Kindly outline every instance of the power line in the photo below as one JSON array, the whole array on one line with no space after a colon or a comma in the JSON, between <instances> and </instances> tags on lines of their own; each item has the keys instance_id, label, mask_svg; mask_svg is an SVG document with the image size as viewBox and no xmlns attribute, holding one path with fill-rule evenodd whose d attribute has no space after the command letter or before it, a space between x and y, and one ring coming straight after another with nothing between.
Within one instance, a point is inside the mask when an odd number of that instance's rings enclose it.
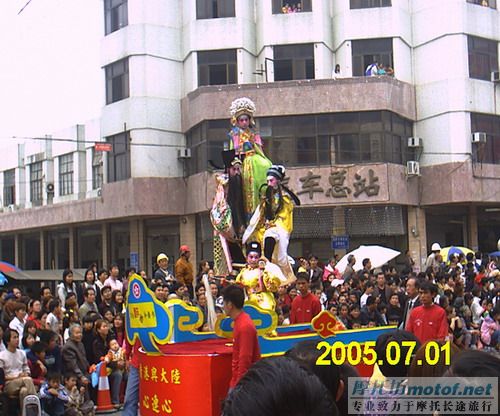
<instances>
[{"instance_id":1,"label":"power line","mask_svg":"<svg viewBox=\"0 0 500 416\"><path fill-rule=\"evenodd\" d=\"M26 4L20 9L17 15L20 15L26 7L30 4L32 0L28 0Z\"/></svg>"}]
</instances>

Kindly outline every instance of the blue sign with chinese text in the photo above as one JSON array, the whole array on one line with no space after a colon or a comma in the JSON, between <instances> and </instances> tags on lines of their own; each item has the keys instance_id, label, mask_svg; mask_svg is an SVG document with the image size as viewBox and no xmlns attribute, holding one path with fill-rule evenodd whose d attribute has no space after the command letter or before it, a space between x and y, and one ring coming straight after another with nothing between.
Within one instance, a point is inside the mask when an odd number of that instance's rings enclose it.
<instances>
[{"instance_id":1,"label":"blue sign with chinese text","mask_svg":"<svg viewBox=\"0 0 500 416\"><path fill-rule=\"evenodd\" d=\"M349 247L349 236L347 235L340 235L336 236L332 236L332 249L347 250Z\"/></svg>"}]
</instances>

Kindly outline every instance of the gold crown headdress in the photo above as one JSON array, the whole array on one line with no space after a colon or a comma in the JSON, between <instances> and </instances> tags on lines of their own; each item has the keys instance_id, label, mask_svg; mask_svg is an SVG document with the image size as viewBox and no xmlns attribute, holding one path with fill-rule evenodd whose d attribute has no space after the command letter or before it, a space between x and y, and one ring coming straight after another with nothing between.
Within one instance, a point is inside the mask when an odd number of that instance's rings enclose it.
<instances>
[{"instance_id":1,"label":"gold crown headdress","mask_svg":"<svg viewBox=\"0 0 500 416\"><path fill-rule=\"evenodd\" d=\"M253 115L256 109L254 102L250 99L246 97L242 97L237 99L232 102L230 108L230 112L232 120L232 124L235 124L238 117L244 114L249 116L253 125Z\"/></svg>"}]
</instances>

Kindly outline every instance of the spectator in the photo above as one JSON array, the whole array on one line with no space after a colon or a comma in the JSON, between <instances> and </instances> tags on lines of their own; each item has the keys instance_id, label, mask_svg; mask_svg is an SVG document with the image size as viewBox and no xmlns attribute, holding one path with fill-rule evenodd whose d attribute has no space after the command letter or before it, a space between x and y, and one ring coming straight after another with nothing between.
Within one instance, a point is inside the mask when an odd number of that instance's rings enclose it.
<instances>
[{"instance_id":1,"label":"spectator","mask_svg":"<svg viewBox=\"0 0 500 416\"><path fill-rule=\"evenodd\" d=\"M0 368L3 369L5 377L5 385L4 390L9 397L19 397L21 405L24 401L26 395L37 394L31 377L26 355L24 351L18 349L20 340L18 332L9 328L4 332L3 339L6 349L0 353Z\"/></svg>"},{"instance_id":2,"label":"spectator","mask_svg":"<svg viewBox=\"0 0 500 416\"><path fill-rule=\"evenodd\" d=\"M49 302L49 313L46 320L46 324L45 328L54 332L59 335L61 331L61 319L62 313L60 301L56 299L54 299Z\"/></svg>"},{"instance_id":3,"label":"spectator","mask_svg":"<svg viewBox=\"0 0 500 416\"><path fill-rule=\"evenodd\" d=\"M77 286L73 278L73 272L69 269L64 269L62 277L62 281L57 287L57 295L61 305L66 305L66 299L69 293L73 293L77 296Z\"/></svg>"},{"instance_id":4,"label":"spectator","mask_svg":"<svg viewBox=\"0 0 500 416\"><path fill-rule=\"evenodd\" d=\"M103 317L104 312L103 312L105 308L111 309L112 297L112 291L111 287L106 285L101 290L101 294L102 302L99 306L99 312Z\"/></svg>"},{"instance_id":5,"label":"spectator","mask_svg":"<svg viewBox=\"0 0 500 416\"><path fill-rule=\"evenodd\" d=\"M371 296L367 298L365 307L361 308L360 320L362 325L366 325L370 326L370 322L374 323L376 327L377 326L382 326L385 324L383 319L377 309L377 305L375 297Z\"/></svg>"},{"instance_id":6,"label":"spectator","mask_svg":"<svg viewBox=\"0 0 500 416\"><path fill-rule=\"evenodd\" d=\"M406 292L408 297L405 303L404 308L403 316L401 325L405 328L407 324L410 316L411 311L416 307L421 305L419 297L420 284L416 277L411 277L407 280L406 287Z\"/></svg>"},{"instance_id":7,"label":"spectator","mask_svg":"<svg viewBox=\"0 0 500 416\"><path fill-rule=\"evenodd\" d=\"M322 310L320 302L317 297L312 295L309 289L309 277L307 273L300 272L297 276L296 284L300 294L293 300L290 317L290 324L309 323Z\"/></svg>"},{"instance_id":8,"label":"spectator","mask_svg":"<svg viewBox=\"0 0 500 416\"><path fill-rule=\"evenodd\" d=\"M77 324L72 324L69 329L69 334L70 338L62 348L62 358L65 375L73 374L77 376L79 384L85 387L89 385L90 376L88 371L89 367L89 364L86 357L85 350L82 340L82 330L81 326Z\"/></svg>"},{"instance_id":9,"label":"spectator","mask_svg":"<svg viewBox=\"0 0 500 416\"><path fill-rule=\"evenodd\" d=\"M397 293L393 293L390 297L389 302L387 309L387 320L389 325L400 325L402 321L403 317L403 312L399 302L399 297Z\"/></svg>"},{"instance_id":10,"label":"spectator","mask_svg":"<svg viewBox=\"0 0 500 416\"><path fill-rule=\"evenodd\" d=\"M322 285L321 285L323 273L323 269L322 268L318 266L318 258L314 255L310 255L309 258L309 268L308 272L310 280L311 288L315 289L317 288L321 288Z\"/></svg>"},{"instance_id":11,"label":"spectator","mask_svg":"<svg viewBox=\"0 0 500 416\"><path fill-rule=\"evenodd\" d=\"M86 287L83 291L83 297L84 301L78 310L78 314L81 318L85 316L90 312L100 313L99 312L96 302L96 290L92 287Z\"/></svg>"},{"instance_id":12,"label":"spectator","mask_svg":"<svg viewBox=\"0 0 500 416\"><path fill-rule=\"evenodd\" d=\"M92 357L92 346L94 339L95 333L94 328L94 324L97 320L102 318L96 313L89 312L89 313L82 317L82 341L86 354L87 359Z\"/></svg>"},{"instance_id":13,"label":"spectator","mask_svg":"<svg viewBox=\"0 0 500 416\"><path fill-rule=\"evenodd\" d=\"M373 296L379 300L379 302L388 303L390 296L392 292L391 288L386 284L386 278L384 272L378 272L376 275L376 285L373 292ZM371 263L370 266L371 268Z\"/></svg>"},{"instance_id":14,"label":"spectator","mask_svg":"<svg viewBox=\"0 0 500 416\"><path fill-rule=\"evenodd\" d=\"M45 358L47 345L41 342L35 342L27 354L28 365L30 369L30 373L34 384L38 386L42 384L47 374L47 368L45 364Z\"/></svg>"},{"instance_id":15,"label":"spectator","mask_svg":"<svg viewBox=\"0 0 500 416\"><path fill-rule=\"evenodd\" d=\"M40 396L43 410L48 414L52 416L65 416L65 407L69 400L69 396L65 390L63 385L60 384L61 376L59 373L52 373L47 376L47 381L43 383L40 389Z\"/></svg>"},{"instance_id":16,"label":"spectator","mask_svg":"<svg viewBox=\"0 0 500 416\"><path fill-rule=\"evenodd\" d=\"M495 308L490 311L486 313L484 320L481 325L481 340L484 345L491 348L495 348L500 351L500 305L497 304Z\"/></svg>"},{"instance_id":17,"label":"spectator","mask_svg":"<svg viewBox=\"0 0 500 416\"><path fill-rule=\"evenodd\" d=\"M48 372L62 372L62 359L61 350L58 344L59 339L59 335L53 331L47 330L42 330L40 333L40 340L47 345L46 349L45 358L45 363Z\"/></svg>"},{"instance_id":18,"label":"spectator","mask_svg":"<svg viewBox=\"0 0 500 416\"><path fill-rule=\"evenodd\" d=\"M78 389L77 382L77 377L71 374L65 377L65 386L64 386L66 394L69 396L69 400L66 404L65 409L65 416L94 416L94 403L90 400L86 400L85 397L86 389L82 386Z\"/></svg>"},{"instance_id":19,"label":"spectator","mask_svg":"<svg viewBox=\"0 0 500 416\"><path fill-rule=\"evenodd\" d=\"M42 311L42 306L40 301L35 299L31 299L28 304L28 315L26 319L28 321L33 321L38 329L42 329L42 325L40 319Z\"/></svg>"},{"instance_id":20,"label":"spectator","mask_svg":"<svg viewBox=\"0 0 500 416\"><path fill-rule=\"evenodd\" d=\"M84 281L79 288L78 302L80 305L85 302L84 295L85 289L89 288L94 290L95 297L95 301L97 304L101 303L100 289L96 282L96 275L93 269L89 267L86 271L84 275Z\"/></svg>"},{"instance_id":21,"label":"spectator","mask_svg":"<svg viewBox=\"0 0 500 416\"><path fill-rule=\"evenodd\" d=\"M125 310L124 297L122 292L118 290L114 290L112 293L111 302L111 310L113 314L113 315L126 313L125 312Z\"/></svg>"},{"instance_id":22,"label":"spectator","mask_svg":"<svg viewBox=\"0 0 500 416\"><path fill-rule=\"evenodd\" d=\"M371 282L367 282L365 286L365 290L363 294L360 299L360 305L362 309L366 304L366 300L373 294L375 285Z\"/></svg>"},{"instance_id":23,"label":"spectator","mask_svg":"<svg viewBox=\"0 0 500 416\"><path fill-rule=\"evenodd\" d=\"M334 69L332 73L332 79L339 79L343 78L341 71L340 65L338 64L336 64Z\"/></svg>"},{"instance_id":24,"label":"spectator","mask_svg":"<svg viewBox=\"0 0 500 416\"><path fill-rule=\"evenodd\" d=\"M95 283L99 289L100 291L104 286L104 282L107 280L108 276L108 271L105 269L101 269L98 273L98 277Z\"/></svg>"},{"instance_id":25,"label":"spectator","mask_svg":"<svg viewBox=\"0 0 500 416\"><path fill-rule=\"evenodd\" d=\"M175 265L175 277L178 282L186 285L190 295L191 300L194 296L194 290L193 286L194 276L194 272L193 267L189 260L191 253L190 248L186 245L182 245L180 248L180 256Z\"/></svg>"},{"instance_id":26,"label":"spectator","mask_svg":"<svg viewBox=\"0 0 500 416\"><path fill-rule=\"evenodd\" d=\"M348 256L347 261L348 263L344 271L343 276L344 282L349 283L349 282L355 275L354 266L356 262L355 256L351 254L351 255Z\"/></svg>"},{"instance_id":27,"label":"spectator","mask_svg":"<svg viewBox=\"0 0 500 416\"><path fill-rule=\"evenodd\" d=\"M108 286L113 290L117 290L122 291L123 289L123 284L119 279L119 275L120 271L118 265L115 263L111 265L109 273L109 277L105 280L104 285L104 286ZM101 293L102 297L105 297L102 295Z\"/></svg>"},{"instance_id":28,"label":"spectator","mask_svg":"<svg viewBox=\"0 0 500 416\"><path fill-rule=\"evenodd\" d=\"M17 302L14 307L14 315L13 319L9 322L9 328L10 328L16 331L21 339L23 338L24 329L26 321L26 307L23 303Z\"/></svg>"},{"instance_id":29,"label":"spectator","mask_svg":"<svg viewBox=\"0 0 500 416\"><path fill-rule=\"evenodd\" d=\"M420 298L422 305L417 307L412 310L410 316L406 329L416 335L420 342L425 342L429 340L442 340L446 338L448 334L448 324L445 311L439 306L433 304L433 298L437 293L437 287L429 282L425 282L421 285L420 292Z\"/></svg>"},{"instance_id":30,"label":"spectator","mask_svg":"<svg viewBox=\"0 0 500 416\"><path fill-rule=\"evenodd\" d=\"M122 314L118 314L114 316L112 329L111 327L113 337L115 337L121 347L124 344L125 338L125 328L124 315Z\"/></svg>"},{"instance_id":31,"label":"spectator","mask_svg":"<svg viewBox=\"0 0 500 416\"><path fill-rule=\"evenodd\" d=\"M155 281L159 280L164 285L174 280L174 278L168 269L169 259L167 255L163 253L159 253L156 260L158 266L157 270L154 272L153 279Z\"/></svg>"},{"instance_id":32,"label":"spectator","mask_svg":"<svg viewBox=\"0 0 500 416\"><path fill-rule=\"evenodd\" d=\"M378 75L378 62L373 62L366 67L365 72L365 76L374 76Z\"/></svg>"}]
</instances>

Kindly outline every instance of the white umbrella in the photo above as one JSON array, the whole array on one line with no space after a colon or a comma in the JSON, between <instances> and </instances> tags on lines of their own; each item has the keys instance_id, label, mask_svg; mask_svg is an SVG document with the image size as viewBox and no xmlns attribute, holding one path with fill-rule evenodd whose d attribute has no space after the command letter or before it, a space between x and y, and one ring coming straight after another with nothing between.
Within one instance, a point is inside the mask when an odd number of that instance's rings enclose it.
<instances>
[{"instance_id":1,"label":"white umbrella","mask_svg":"<svg viewBox=\"0 0 500 416\"><path fill-rule=\"evenodd\" d=\"M345 255L339 262L336 267L342 274L348 264L347 259L349 255L354 255L356 260L354 267L355 272L363 268L362 262L364 258L369 258L371 262L372 268L376 268L380 267L396 257L400 254L400 252L392 249L377 245L369 246L360 245L360 247Z\"/></svg>"}]
</instances>

